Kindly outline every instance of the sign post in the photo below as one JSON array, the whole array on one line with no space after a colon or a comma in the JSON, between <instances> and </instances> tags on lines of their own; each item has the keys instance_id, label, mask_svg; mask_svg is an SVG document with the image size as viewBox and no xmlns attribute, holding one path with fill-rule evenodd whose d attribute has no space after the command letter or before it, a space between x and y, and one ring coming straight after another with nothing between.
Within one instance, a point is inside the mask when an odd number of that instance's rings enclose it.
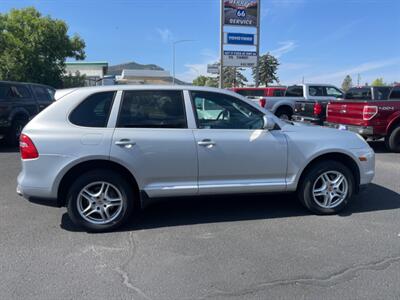
<instances>
[{"instance_id":1,"label":"sign post","mask_svg":"<svg viewBox=\"0 0 400 300\"><path fill-rule=\"evenodd\" d=\"M235 67L256 67L256 72L255 85L259 86L259 55L260 33L260 4L261 0L221 0L221 6L220 40L220 58L219 87L223 88L224 77L223 70L224 66ZM228 27L227 31L234 30L229 28L237 28L250 27L255 29L256 33L234 32L226 32L226 40L224 29L227 25ZM224 44L230 45L229 51L224 49ZM242 50L247 47L250 47L254 50Z\"/></svg>"},{"instance_id":2,"label":"sign post","mask_svg":"<svg viewBox=\"0 0 400 300\"><path fill-rule=\"evenodd\" d=\"M223 59L224 39L224 0L221 0L221 7L220 26L220 61L219 80L219 88L223 88Z\"/></svg>"}]
</instances>

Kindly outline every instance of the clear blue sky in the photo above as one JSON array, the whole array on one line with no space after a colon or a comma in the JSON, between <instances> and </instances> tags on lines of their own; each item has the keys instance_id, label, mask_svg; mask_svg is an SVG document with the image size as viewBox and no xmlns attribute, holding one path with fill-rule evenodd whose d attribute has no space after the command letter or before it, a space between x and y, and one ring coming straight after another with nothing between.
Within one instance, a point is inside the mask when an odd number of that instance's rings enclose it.
<instances>
[{"instance_id":1,"label":"clear blue sky","mask_svg":"<svg viewBox=\"0 0 400 300\"><path fill-rule=\"evenodd\" d=\"M261 53L269 51L278 57L281 63L279 74L282 83L287 84L301 82L303 75L307 82L326 82L340 84L346 74L351 74L355 83L360 72L362 83L369 82L378 77L383 77L386 82L400 81L400 0L261 0L262 19L261 24ZM194 42L177 45L177 78L190 81L199 74L205 74L205 65L218 59L219 39L219 0L114 0L110 1L90 0L27 1L17 0L0 0L0 12L4 13L13 8L33 6L46 15L65 20L69 25L69 32L79 34L86 42L87 61L103 60L115 64L131 61L142 63L153 63L171 71L172 67L172 41L182 39L194 39Z\"/></svg>"}]
</instances>

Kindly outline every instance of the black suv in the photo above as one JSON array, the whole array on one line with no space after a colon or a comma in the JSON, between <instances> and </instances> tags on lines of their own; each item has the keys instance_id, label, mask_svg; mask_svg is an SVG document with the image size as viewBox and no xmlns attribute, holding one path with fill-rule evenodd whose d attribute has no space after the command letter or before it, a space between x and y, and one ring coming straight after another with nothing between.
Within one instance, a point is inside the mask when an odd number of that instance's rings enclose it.
<instances>
[{"instance_id":1,"label":"black suv","mask_svg":"<svg viewBox=\"0 0 400 300\"><path fill-rule=\"evenodd\" d=\"M32 118L42 110L52 103L54 100L55 89L49 86L39 84L27 83L0 81L0 139L4 138L6 142L13 145L17 145L19 140L19 136L23 128L29 121Z\"/></svg>"}]
</instances>

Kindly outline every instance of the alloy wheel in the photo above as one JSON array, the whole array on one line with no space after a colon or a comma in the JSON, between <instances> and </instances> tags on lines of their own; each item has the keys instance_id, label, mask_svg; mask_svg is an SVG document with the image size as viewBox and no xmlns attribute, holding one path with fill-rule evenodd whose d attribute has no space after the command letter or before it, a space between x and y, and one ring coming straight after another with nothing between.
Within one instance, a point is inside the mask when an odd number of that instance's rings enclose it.
<instances>
[{"instance_id":1,"label":"alloy wheel","mask_svg":"<svg viewBox=\"0 0 400 300\"><path fill-rule=\"evenodd\" d=\"M113 221L121 214L123 207L123 199L122 194L118 188L108 182L100 181L98 182L94 182L87 185L79 192L77 199L77 208L79 213L84 220L93 224L106 224Z\"/></svg>"},{"instance_id":2,"label":"alloy wheel","mask_svg":"<svg viewBox=\"0 0 400 300\"><path fill-rule=\"evenodd\" d=\"M348 195L349 189L349 185L347 180L345 176L341 173L337 171L327 171L320 175L315 181L313 185L312 191L312 195L314 200L320 207L330 209L334 208L341 204L345 200Z\"/></svg>"}]
</instances>

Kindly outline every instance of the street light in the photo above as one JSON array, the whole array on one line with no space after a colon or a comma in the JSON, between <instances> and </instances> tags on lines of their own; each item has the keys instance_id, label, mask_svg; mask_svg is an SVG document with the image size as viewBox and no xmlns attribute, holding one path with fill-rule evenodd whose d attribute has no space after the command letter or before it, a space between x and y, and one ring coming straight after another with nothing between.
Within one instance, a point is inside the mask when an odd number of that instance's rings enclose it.
<instances>
[{"instance_id":1,"label":"street light","mask_svg":"<svg viewBox=\"0 0 400 300\"><path fill-rule=\"evenodd\" d=\"M193 42L196 40L191 40L185 39L187 40L182 40L174 41L173 44L173 82L171 83L175 84L175 48L176 44L186 42Z\"/></svg>"}]
</instances>

